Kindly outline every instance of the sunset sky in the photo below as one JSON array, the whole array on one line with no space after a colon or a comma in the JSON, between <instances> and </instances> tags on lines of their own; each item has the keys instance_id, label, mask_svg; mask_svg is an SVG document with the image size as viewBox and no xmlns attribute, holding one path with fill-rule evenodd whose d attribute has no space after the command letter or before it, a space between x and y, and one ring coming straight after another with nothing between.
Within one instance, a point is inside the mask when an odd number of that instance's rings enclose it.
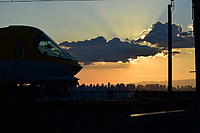
<instances>
[{"instance_id":1,"label":"sunset sky","mask_svg":"<svg viewBox=\"0 0 200 133\"><path fill-rule=\"evenodd\" d=\"M9 25L27 25L40 28L59 44L61 43L63 48L67 48L67 51L77 59L83 65L83 69L75 76L80 78L80 83L90 84L110 82L114 84L119 83L134 83L142 81L162 81L167 80L167 57L166 53L167 45L167 29L167 6L170 2L170 0L113 0L91 1L39 1L39 2L32 0L33 2L0 2L0 27L6 27ZM195 79L195 73L191 74L190 71L195 69L194 62L194 46L193 37L191 33L192 15L192 0L175 0L173 14L173 42L174 47L173 68L173 80L186 79ZM0 0L1 1L8 1L6 0ZM20 0L12 0L16 1Z\"/></svg>"}]
</instances>

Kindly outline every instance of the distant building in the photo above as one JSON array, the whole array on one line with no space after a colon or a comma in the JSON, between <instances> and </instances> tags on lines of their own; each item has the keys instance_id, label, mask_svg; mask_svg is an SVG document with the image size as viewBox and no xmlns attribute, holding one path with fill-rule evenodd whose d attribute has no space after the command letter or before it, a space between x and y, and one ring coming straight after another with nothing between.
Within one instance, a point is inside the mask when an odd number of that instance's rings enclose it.
<instances>
[{"instance_id":1,"label":"distant building","mask_svg":"<svg viewBox=\"0 0 200 133\"><path fill-rule=\"evenodd\" d=\"M139 84L137 87L137 90L140 91L145 89L145 87L144 86Z\"/></svg>"},{"instance_id":2,"label":"distant building","mask_svg":"<svg viewBox=\"0 0 200 133\"><path fill-rule=\"evenodd\" d=\"M108 88L112 87L111 86L110 82L108 82Z\"/></svg>"},{"instance_id":3,"label":"distant building","mask_svg":"<svg viewBox=\"0 0 200 133\"><path fill-rule=\"evenodd\" d=\"M135 90L135 84L127 84L126 88L128 89L126 90Z\"/></svg>"}]
</instances>

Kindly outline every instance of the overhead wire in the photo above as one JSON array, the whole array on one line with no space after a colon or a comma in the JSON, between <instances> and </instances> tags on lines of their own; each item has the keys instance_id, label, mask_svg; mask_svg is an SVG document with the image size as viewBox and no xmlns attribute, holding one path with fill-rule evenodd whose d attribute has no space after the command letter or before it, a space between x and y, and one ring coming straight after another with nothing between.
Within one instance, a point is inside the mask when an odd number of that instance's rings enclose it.
<instances>
[{"instance_id":1,"label":"overhead wire","mask_svg":"<svg viewBox=\"0 0 200 133\"><path fill-rule=\"evenodd\" d=\"M79 2L83 1L87 1L85 2L90 1L106 1L104 0L0 0L0 2L49 2L49 1L53 2L66 1L78 1L76 2L81 1Z\"/></svg>"}]
</instances>

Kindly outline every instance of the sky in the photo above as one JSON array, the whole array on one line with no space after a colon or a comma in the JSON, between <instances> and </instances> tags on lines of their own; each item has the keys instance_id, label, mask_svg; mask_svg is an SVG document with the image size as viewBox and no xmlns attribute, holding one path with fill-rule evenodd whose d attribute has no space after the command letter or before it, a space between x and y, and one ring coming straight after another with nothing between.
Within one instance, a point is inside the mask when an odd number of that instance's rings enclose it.
<instances>
[{"instance_id":1,"label":"sky","mask_svg":"<svg viewBox=\"0 0 200 133\"><path fill-rule=\"evenodd\" d=\"M16 2L18 0L13 0L14 2L9 2L9 0L0 0L0 27L6 27L10 25L27 25L36 27L41 29L59 44L63 48L78 60L84 68L75 76L80 78L80 84L84 83L87 84L105 83L110 82L113 84L120 83L135 83L143 81L162 81L167 80L167 22L167 6L170 2L170 0L116 0L82 1L36 1L32 0L32 2ZM190 79L195 79L195 73L190 73L190 70L195 70L194 61L194 46L193 37L190 31L193 30L187 26L192 24L192 0L174 0L173 21L173 45L174 49L173 64L173 80Z\"/></svg>"}]
</instances>

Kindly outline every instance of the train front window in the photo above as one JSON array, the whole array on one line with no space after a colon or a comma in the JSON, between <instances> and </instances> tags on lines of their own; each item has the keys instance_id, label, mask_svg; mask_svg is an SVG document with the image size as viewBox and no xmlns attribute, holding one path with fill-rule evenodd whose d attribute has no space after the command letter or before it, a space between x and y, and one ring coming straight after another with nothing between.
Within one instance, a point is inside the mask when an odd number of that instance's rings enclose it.
<instances>
[{"instance_id":1,"label":"train front window","mask_svg":"<svg viewBox=\"0 0 200 133\"><path fill-rule=\"evenodd\" d=\"M74 58L62 49L52 40L45 34L43 33L41 33L37 38L35 41L35 46L37 47L41 54L48 56L51 56L61 58L72 60L76 60Z\"/></svg>"}]
</instances>

